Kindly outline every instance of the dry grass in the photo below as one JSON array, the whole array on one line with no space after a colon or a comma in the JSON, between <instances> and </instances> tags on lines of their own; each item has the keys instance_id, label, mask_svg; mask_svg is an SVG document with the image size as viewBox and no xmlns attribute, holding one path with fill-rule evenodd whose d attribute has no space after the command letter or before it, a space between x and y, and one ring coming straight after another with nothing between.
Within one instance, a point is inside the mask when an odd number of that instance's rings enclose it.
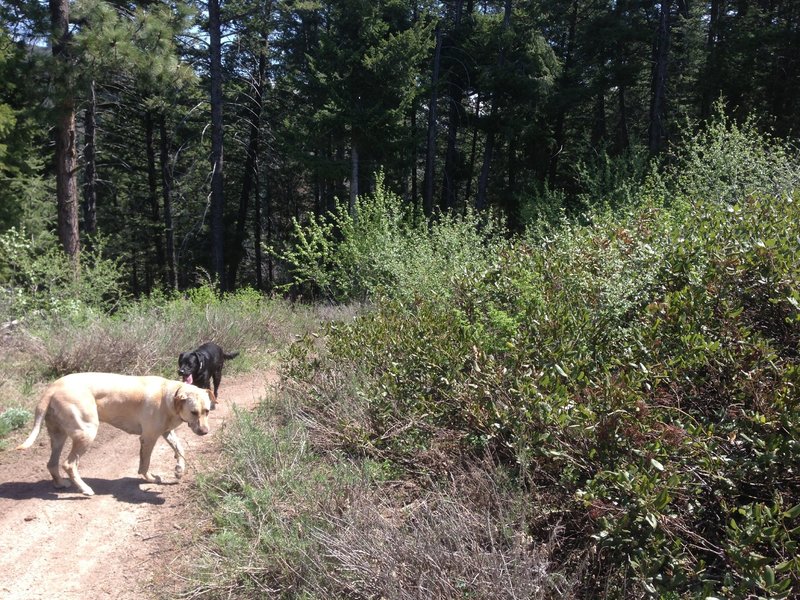
<instances>
[{"instance_id":1,"label":"dry grass","mask_svg":"<svg viewBox=\"0 0 800 600\"><path fill-rule=\"evenodd\" d=\"M473 469L460 483L469 485L471 492L456 488L430 492L401 506L383 493L364 493L340 516L327 515L328 527L313 532L323 553L313 562L324 575L325 588L338 588L337 597L373 598L378 597L406 600L425 598L450 599L540 599L569 597L574 580L564 574L562 566L553 563L551 556L558 543L560 530L555 527L548 542L536 544L526 535L524 523L516 522L512 513L514 500L499 489L488 472Z\"/></svg>"},{"instance_id":2,"label":"dry grass","mask_svg":"<svg viewBox=\"0 0 800 600\"><path fill-rule=\"evenodd\" d=\"M114 316L95 314L88 318L30 318L3 334L0 358L6 367L0 378L0 388L5 394L0 408L16 405L29 406L35 401L35 389L43 383L72 372L98 371L142 375L176 376L178 353L195 348L205 341L215 341L228 351L240 351L240 357L226 363L226 373L232 373L273 367L277 357L295 338L315 329L320 323L312 310L278 300L240 301L234 298L203 305L184 299L174 300L158 305L133 305Z\"/></svg>"}]
</instances>

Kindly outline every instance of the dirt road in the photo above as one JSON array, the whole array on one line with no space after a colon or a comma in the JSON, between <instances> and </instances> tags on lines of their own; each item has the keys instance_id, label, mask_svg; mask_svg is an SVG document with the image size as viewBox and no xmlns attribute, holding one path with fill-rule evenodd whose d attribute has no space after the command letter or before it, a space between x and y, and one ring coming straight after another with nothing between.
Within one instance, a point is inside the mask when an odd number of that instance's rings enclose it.
<instances>
[{"instance_id":1,"label":"dirt road","mask_svg":"<svg viewBox=\"0 0 800 600\"><path fill-rule=\"evenodd\" d=\"M146 483L137 476L139 444L138 437L126 434L108 425L101 425L98 437L80 463L81 475L97 495L85 497L73 488L63 490L54 488L45 465L49 455L49 438L43 430L33 448L25 451L7 450L0 453L0 597L6 600L67 599L113 599L128 600L169 596L166 589L176 586L177 576L171 567L182 563L181 554L186 551L186 532L208 520L206 515L194 515L191 504L186 501L195 476L214 462L218 445L218 434L235 403L242 409L255 406L275 377L267 373L224 377L220 391L220 402L211 415L211 435L197 437L183 424L177 431L186 449L187 473L178 484L173 476L174 456L165 441L160 440L153 454L151 470L163 477L165 484ZM19 434L20 442L28 432L27 428Z\"/></svg>"}]
</instances>

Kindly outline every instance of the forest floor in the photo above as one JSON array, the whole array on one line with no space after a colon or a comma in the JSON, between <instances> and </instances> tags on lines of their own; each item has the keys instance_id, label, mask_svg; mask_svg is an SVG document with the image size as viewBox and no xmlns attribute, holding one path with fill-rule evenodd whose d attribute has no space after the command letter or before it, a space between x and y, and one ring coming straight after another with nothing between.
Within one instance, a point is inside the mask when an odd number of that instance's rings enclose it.
<instances>
[{"instance_id":1,"label":"forest floor","mask_svg":"<svg viewBox=\"0 0 800 600\"><path fill-rule=\"evenodd\" d=\"M220 434L235 405L250 410L265 394L265 388L278 378L273 372L223 377L218 406L210 415L211 434L201 438L182 425L177 431L186 449L187 472L178 483L173 476L174 458L171 450L162 438L153 453L152 471L163 476L165 484L148 483L138 477L139 438L102 423L97 438L80 462L81 477L95 490L95 497L82 496L75 488L55 489L45 465L49 456L49 437L43 431L32 449L21 451L13 449L29 432L28 426L7 441L9 449L0 452L0 596L6 600L67 599L115 599L170 598L184 586L183 576L191 578L191 538L209 527L209 515L199 509L190 496L196 475L210 469L219 457Z\"/></svg>"}]
</instances>

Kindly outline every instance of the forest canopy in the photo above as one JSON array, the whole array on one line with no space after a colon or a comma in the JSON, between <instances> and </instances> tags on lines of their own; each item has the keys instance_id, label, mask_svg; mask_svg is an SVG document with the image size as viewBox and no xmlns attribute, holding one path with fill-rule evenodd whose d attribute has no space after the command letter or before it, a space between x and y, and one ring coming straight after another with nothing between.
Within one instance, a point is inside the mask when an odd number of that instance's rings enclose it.
<instances>
[{"instance_id":1,"label":"forest canopy","mask_svg":"<svg viewBox=\"0 0 800 600\"><path fill-rule=\"evenodd\" d=\"M541 219L581 213L599 204L623 204L653 166L668 164L685 135L700 132L717 111L741 121L751 116L757 128L790 142L796 135L800 93L800 6L792 1L584 0L425 1L381 0L112 2L96 0L37 2L19 0L0 2L0 233L13 229L39 258L58 245L75 261L117 260L125 292L136 295L187 288L208 277L226 291L247 285L267 291L286 280L286 266L277 260L295 225L336 210L354 212L358 195L375 192L377 175L410 208L426 218L493 209L513 232Z\"/></svg>"}]
</instances>

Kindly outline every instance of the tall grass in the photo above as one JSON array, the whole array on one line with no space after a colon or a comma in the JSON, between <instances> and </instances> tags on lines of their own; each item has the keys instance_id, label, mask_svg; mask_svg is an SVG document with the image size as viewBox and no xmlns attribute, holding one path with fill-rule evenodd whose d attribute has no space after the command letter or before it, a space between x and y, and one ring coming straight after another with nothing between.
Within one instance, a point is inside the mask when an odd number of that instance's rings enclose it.
<instances>
[{"instance_id":1,"label":"tall grass","mask_svg":"<svg viewBox=\"0 0 800 600\"><path fill-rule=\"evenodd\" d=\"M3 334L0 355L4 368L0 378L0 414L15 417L7 422L0 415L0 439L20 426L18 412L31 410L37 399L39 389L57 377L72 372L96 371L138 375L158 375L176 379L178 353L191 350L207 340L217 342L227 351L241 352L237 359L226 362L225 371L230 375L257 369L277 369L278 356L297 339L316 329L319 319L316 312L323 312L336 318L348 309L333 310L299 305L294 306L283 300L263 297L250 289L219 297L209 286L193 289L186 295L127 304L112 314L89 307L76 311L33 312L23 317L18 323Z\"/></svg>"},{"instance_id":2,"label":"tall grass","mask_svg":"<svg viewBox=\"0 0 800 600\"><path fill-rule=\"evenodd\" d=\"M265 298L250 289L220 298L210 287L201 287L190 292L187 297L131 303L112 315L94 312L89 316L52 314L28 321L15 332L12 342L19 351L35 359L43 376L53 377L72 372L96 370L132 374L157 374L174 377L177 367L177 355L207 341L215 341L228 351L241 351L242 357L225 365L233 371L251 368L256 364L263 366L280 350L309 328L315 320L312 311L301 306L292 307L284 301Z\"/></svg>"}]
</instances>

